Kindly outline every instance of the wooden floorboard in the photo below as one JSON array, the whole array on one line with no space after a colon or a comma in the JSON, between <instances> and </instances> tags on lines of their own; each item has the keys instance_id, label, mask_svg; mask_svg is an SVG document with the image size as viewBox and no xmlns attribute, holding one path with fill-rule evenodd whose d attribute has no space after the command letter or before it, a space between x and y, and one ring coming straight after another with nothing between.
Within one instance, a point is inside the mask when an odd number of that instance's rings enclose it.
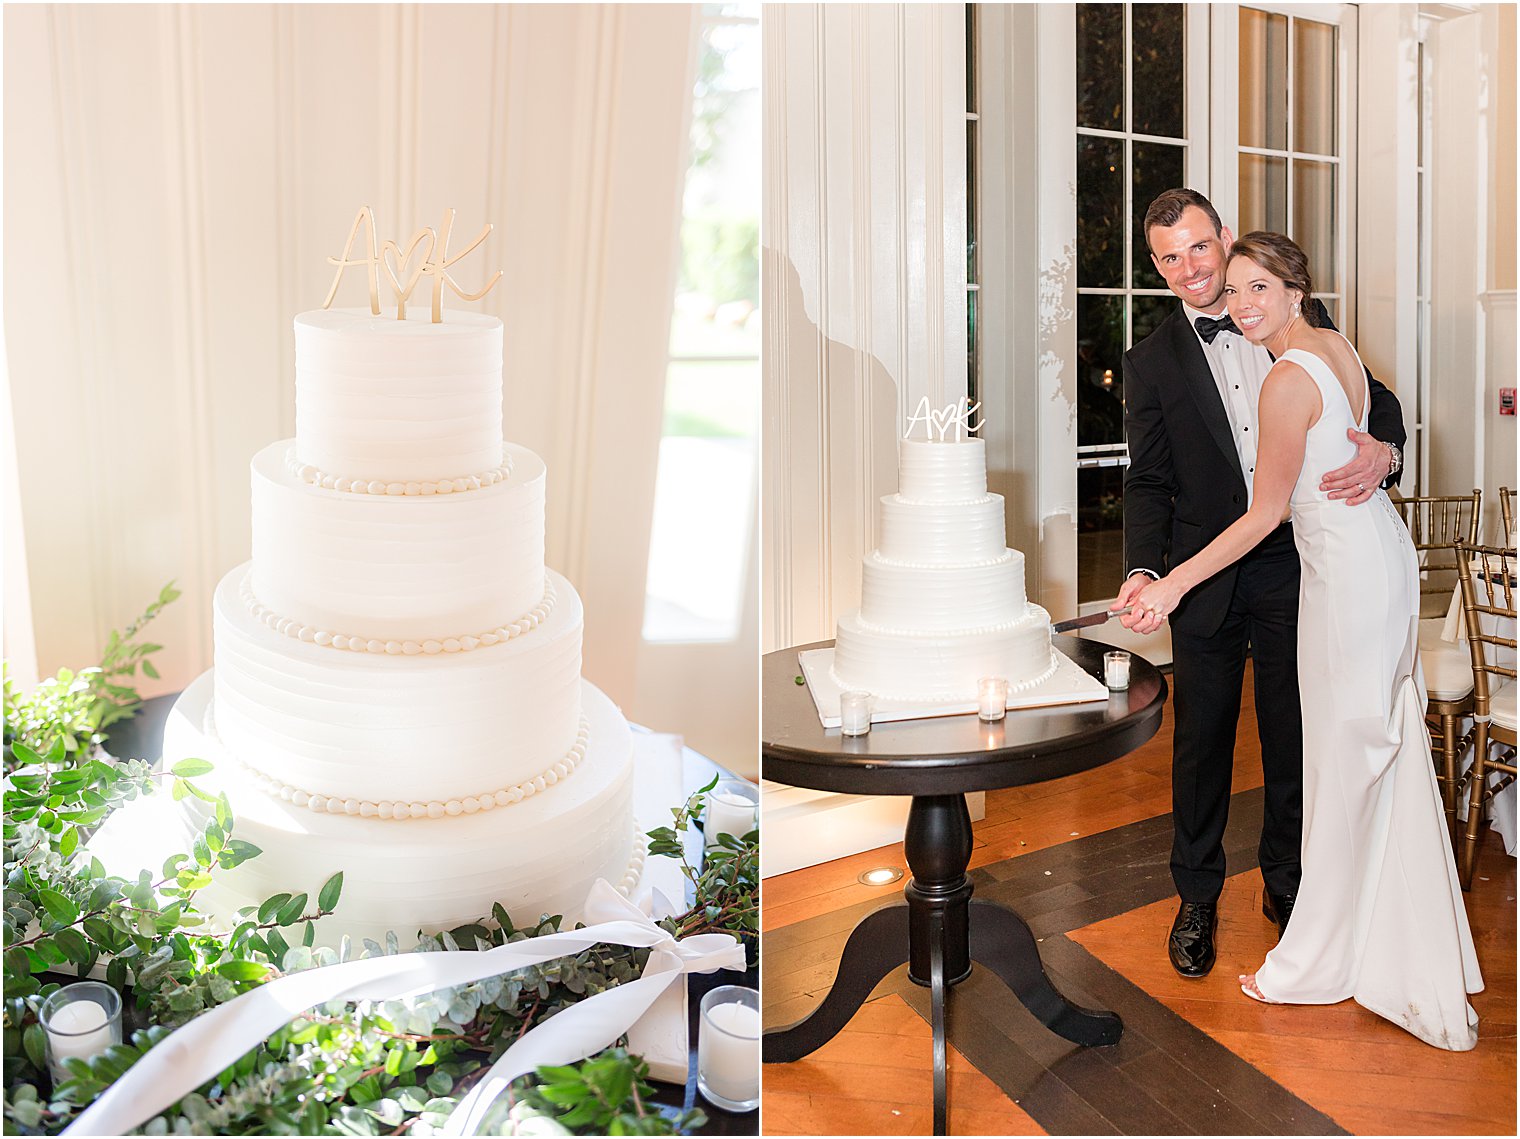
<instances>
[{"instance_id":1,"label":"wooden floorboard","mask_svg":"<svg viewBox=\"0 0 1520 1139\"><path fill-rule=\"evenodd\" d=\"M1220 962L1209 979L1187 982L1170 969L1163 944L1176 904L1170 877L1170 711L1158 736L1129 757L1102 768L1036 786L988 793L986 819L975 826L972 871L977 898L1010 904L1031 924L1053 981L1076 1003L1119 1011L1127 1028L1119 1046L1078 1049L1044 1030L996 978L979 969L950 995L950 1131L966 1134L1515 1134L1515 864L1490 836L1468 904L1487 989L1472 1000L1482 1019L1478 1049L1456 1055L1433 1049L1353 1003L1314 1009L1260 1006L1241 996L1233 977L1256 967L1272 944L1273 927L1261 917L1255 850L1261 815L1261 778L1249 688L1245 697L1226 848L1230 875L1221 901ZM927 1134L930 1129L930 1046L927 993L895 970L835 1041L799 1063L765 1067L763 1127L767 1134ZM763 991L767 1026L785 1025L809 1013L832 984L844 939L866 913L901 900L901 886L865 887L855 880L865 868L905 865L899 844L766 880L763 889Z\"/></svg>"}]
</instances>

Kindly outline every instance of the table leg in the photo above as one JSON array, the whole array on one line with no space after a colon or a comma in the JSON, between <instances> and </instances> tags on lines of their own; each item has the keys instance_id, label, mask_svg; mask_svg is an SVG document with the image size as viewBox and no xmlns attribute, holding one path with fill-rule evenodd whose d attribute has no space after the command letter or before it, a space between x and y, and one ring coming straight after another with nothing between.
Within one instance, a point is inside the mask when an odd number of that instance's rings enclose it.
<instances>
[{"instance_id":1,"label":"table leg","mask_svg":"<svg viewBox=\"0 0 1520 1139\"><path fill-rule=\"evenodd\" d=\"M931 1021L933 1052L933 1135L940 1136L947 1134L947 1049L945 1015L946 990L944 970L944 914L936 911L930 918L931 947L930 952L931 1008Z\"/></svg>"},{"instance_id":2,"label":"table leg","mask_svg":"<svg viewBox=\"0 0 1520 1139\"><path fill-rule=\"evenodd\" d=\"M1086 1009L1071 1003L1055 988L1045 973L1039 955L1038 946L1027 924L1016 913L998 904L984 901L973 901L970 925L970 947L972 958L1001 978L1035 1016L1057 1035L1082 1046L1117 1044L1124 1030L1118 1014Z\"/></svg>"},{"instance_id":3,"label":"table leg","mask_svg":"<svg viewBox=\"0 0 1520 1139\"><path fill-rule=\"evenodd\" d=\"M855 927L845 945L835 982L818 1007L807 1016L791 1025L765 1032L762 1043L762 1056L765 1063L785 1063L800 1059L824 1045L840 1031L865 1001L878 983L897 967L909 960L909 908L905 905L894 905L871 914Z\"/></svg>"}]
</instances>

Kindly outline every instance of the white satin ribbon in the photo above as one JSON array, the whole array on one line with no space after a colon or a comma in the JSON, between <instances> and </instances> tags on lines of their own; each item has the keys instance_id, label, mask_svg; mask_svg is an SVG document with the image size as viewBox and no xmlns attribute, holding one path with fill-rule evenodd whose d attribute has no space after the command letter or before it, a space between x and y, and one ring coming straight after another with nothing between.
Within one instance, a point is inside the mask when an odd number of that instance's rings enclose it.
<instances>
[{"instance_id":1,"label":"white satin ribbon","mask_svg":"<svg viewBox=\"0 0 1520 1139\"><path fill-rule=\"evenodd\" d=\"M510 1047L450 1117L448 1134L473 1134L490 1105L512 1079L542 1064L569 1064L613 1044L667 987L688 973L745 968L743 945L729 933L705 934L677 940L603 880L592 885L584 911L587 928L536 937L482 951L409 953L341 963L280 977L204 1013L157 1044L77 1118L63 1135L120 1135L137 1128L215 1076L304 1011L332 1000L356 1001L400 999L471 982L584 951L600 943L651 948L642 977L580 1001L531 1030Z\"/></svg>"}]
</instances>

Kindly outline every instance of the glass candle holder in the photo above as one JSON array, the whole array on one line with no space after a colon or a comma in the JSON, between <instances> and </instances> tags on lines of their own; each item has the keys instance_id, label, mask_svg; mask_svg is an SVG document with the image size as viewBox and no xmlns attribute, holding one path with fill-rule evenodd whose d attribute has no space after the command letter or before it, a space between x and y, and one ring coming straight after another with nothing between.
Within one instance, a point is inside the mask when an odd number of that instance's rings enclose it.
<instances>
[{"instance_id":1,"label":"glass candle holder","mask_svg":"<svg viewBox=\"0 0 1520 1139\"><path fill-rule=\"evenodd\" d=\"M1128 689L1130 683L1131 655L1128 651L1116 650L1104 654L1104 670L1105 682L1108 689L1116 691Z\"/></svg>"},{"instance_id":2,"label":"glass candle holder","mask_svg":"<svg viewBox=\"0 0 1520 1139\"><path fill-rule=\"evenodd\" d=\"M716 1106L732 1112L749 1112L759 1107L761 1019L758 990L740 986L721 986L706 993L701 1000L698 1047L698 1088L704 1098Z\"/></svg>"},{"instance_id":3,"label":"glass candle holder","mask_svg":"<svg viewBox=\"0 0 1520 1139\"><path fill-rule=\"evenodd\" d=\"M62 987L47 998L39 1012L39 1020L44 1030L48 1065L55 1083L70 1077L62 1062L71 1057L90 1058L121 1041L121 997L113 987L99 982L84 981Z\"/></svg>"},{"instance_id":4,"label":"glass candle holder","mask_svg":"<svg viewBox=\"0 0 1520 1139\"><path fill-rule=\"evenodd\" d=\"M758 812L758 788L744 780L724 780L716 784L706 795L703 825L706 846L713 846L722 834L730 834L742 840L745 835L756 829Z\"/></svg>"},{"instance_id":5,"label":"glass candle holder","mask_svg":"<svg viewBox=\"0 0 1520 1139\"><path fill-rule=\"evenodd\" d=\"M981 721L992 722L1002 720L1006 714L1006 706L1009 693L1009 683L1005 678L989 677L980 679L978 683L978 714Z\"/></svg>"},{"instance_id":6,"label":"glass candle holder","mask_svg":"<svg viewBox=\"0 0 1520 1139\"><path fill-rule=\"evenodd\" d=\"M846 736L858 736L867 734L871 730L872 698L871 694L866 692L845 692L840 695L841 733Z\"/></svg>"}]
</instances>

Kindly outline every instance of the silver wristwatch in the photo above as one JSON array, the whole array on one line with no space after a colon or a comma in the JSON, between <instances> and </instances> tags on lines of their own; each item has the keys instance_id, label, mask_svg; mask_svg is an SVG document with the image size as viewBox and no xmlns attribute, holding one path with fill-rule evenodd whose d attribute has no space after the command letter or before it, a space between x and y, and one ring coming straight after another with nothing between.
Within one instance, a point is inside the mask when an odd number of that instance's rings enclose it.
<instances>
[{"instance_id":1,"label":"silver wristwatch","mask_svg":"<svg viewBox=\"0 0 1520 1139\"><path fill-rule=\"evenodd\" d=\"M1398 445L1388 442L1383 443L1389 450L1391 463L1387 478L1393 478L1401 471L1403 463L1402 452Z\"/></svg>"}]
</instances>

